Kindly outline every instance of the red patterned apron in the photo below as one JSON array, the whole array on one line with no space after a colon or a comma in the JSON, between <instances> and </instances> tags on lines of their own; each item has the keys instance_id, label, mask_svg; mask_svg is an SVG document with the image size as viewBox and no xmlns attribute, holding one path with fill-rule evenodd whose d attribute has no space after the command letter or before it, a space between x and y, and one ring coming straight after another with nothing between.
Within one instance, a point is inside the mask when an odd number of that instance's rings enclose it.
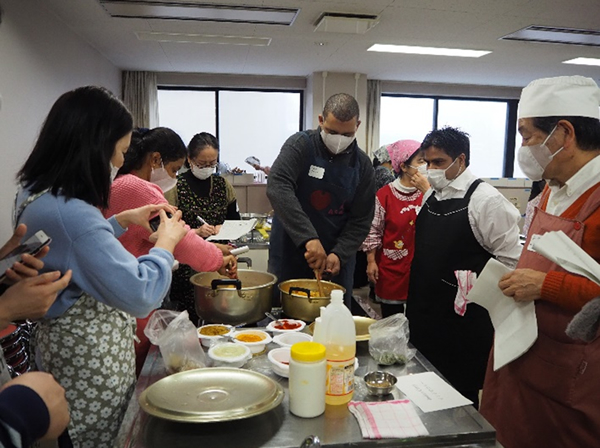
<instances>
[{"instance_id":1,"label":"red patterned apron","mask_svg":"<svg viewBox=\"0 0 600 448\"><path fill-rule=\"evenodd\" d=\"M550 302L537 300L535 304L538 326L538 338L530 350L518 359L494 372L492 351L487 369L480 412L484 415L497 430L497 439L506 448L579 448L600 446L600 338L596 337L591 343L570 339L565 333L565 329L576 313L567 311ZM575 220L549 214L537 207L526 242L517 268L528 268L544 272L564 270L544 257L527 249L533 235L541 235L549 231L561 230L581 247L585 227L584 221L599 210L600 204L600 188L596 188L577 214ZM547 188L543 195L549 194Z\"/></svg>"}]
</instances>

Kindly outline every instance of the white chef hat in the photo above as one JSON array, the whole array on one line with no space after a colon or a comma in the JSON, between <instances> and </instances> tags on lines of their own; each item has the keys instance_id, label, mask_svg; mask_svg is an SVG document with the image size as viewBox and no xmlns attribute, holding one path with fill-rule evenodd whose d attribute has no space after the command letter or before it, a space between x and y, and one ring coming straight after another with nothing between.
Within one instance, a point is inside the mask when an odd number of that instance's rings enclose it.
<instances>
[{"instance_id":1,"label":"white chef hat","mask_svg":"<svg viewBox=\"0 0 600 448\"><path fill-rule=\"evenodd\" d=\"M522 90L518 111L518 118L526 118L556 116L574 116L600 119L600 89L593 79L581 76L559 76L561 77L545 78L534 80Z\"/></svg>"}]
</instances>

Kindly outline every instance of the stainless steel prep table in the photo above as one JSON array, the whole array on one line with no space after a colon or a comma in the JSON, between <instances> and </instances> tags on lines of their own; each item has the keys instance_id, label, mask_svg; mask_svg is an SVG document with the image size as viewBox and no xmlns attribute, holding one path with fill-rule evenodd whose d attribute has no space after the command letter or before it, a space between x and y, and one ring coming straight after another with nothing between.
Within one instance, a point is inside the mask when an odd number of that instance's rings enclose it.
<instances>
[{"instance_id":1,"label":"stainless steel prep table","mask_svg":"<svg viewBox=\"0 0 600 448\"><path fill-rule=\"evenodd\" d=\"M495 442L495 431L483 417L471 406L424 414L416 408L430 435L425 437L406 439L383 439L375 440L363 439L356 418L344 407L328 408L325 414L312 419L303 419L290 414L288 406L287 386L289 381L264 368L266 363L255 364L261 368L251 368L266 374L281 384L287 393L280 406L262 415L246 419L226 422L198 424L181 423L163 420L150 416L141 410L138 404L138 397L143 390L166 375L164 364L158 348L153 345L146 360L120 430L116 446L123 447L212 447L225 448L258 447L297 448L308 435L318 435L323 447L355 446L360 448L375 447L450 447L491 448L501 446ZM418 353L406 367L394 366L384 368L398 376L436 370L427 360ZM366 372L377 369L377 365L368 352L368 342L357 342L357 354L359 365L356 376L362 378ZM375 397L367 395L363 385L358 384L353 400L376 401ZM398 390L394 390L393 399L403 398L403 394ZM275 348L276 344L270 344L270 348Z\"/></svg>"}]
</instances>

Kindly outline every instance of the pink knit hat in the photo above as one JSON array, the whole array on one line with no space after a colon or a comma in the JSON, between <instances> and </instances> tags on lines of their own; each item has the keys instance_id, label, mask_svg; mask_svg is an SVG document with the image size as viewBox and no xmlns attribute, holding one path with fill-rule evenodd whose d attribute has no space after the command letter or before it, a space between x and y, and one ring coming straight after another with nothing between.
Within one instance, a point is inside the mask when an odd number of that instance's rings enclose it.
<instances>
[{"instance_id":1,"label":"pink knit hat","mask_svg":"<svg viewBox=\"0 0 600 448\"><path fill-rule=\"evenodd\" d=\"M393 169L396 173L400 172L400 165L405 162L420 148L421 144L420 142L413 140L400 140L396 142L391 144L387 148L390 155L392 165Z\"/></svg>"}]
</instances>

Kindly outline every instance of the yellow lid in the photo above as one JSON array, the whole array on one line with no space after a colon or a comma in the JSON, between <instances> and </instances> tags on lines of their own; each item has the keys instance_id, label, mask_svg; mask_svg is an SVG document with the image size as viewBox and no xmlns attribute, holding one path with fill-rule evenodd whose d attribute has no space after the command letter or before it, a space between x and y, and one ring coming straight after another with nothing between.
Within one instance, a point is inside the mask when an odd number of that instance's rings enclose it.
<instances>
[{"instance_id":1,"label":"yellow lid","mask_svg":"<svg viewBox=\"0 0 600 448\"><path fill-rule=\"evenodd\" d=\"M298 361L310 362L314 362L319 361L325 358L326 352L325 346L319 343L306 341L308 342L300 342L296 343L291 346L291 358Z\"/></svg>"}]
</instances>

